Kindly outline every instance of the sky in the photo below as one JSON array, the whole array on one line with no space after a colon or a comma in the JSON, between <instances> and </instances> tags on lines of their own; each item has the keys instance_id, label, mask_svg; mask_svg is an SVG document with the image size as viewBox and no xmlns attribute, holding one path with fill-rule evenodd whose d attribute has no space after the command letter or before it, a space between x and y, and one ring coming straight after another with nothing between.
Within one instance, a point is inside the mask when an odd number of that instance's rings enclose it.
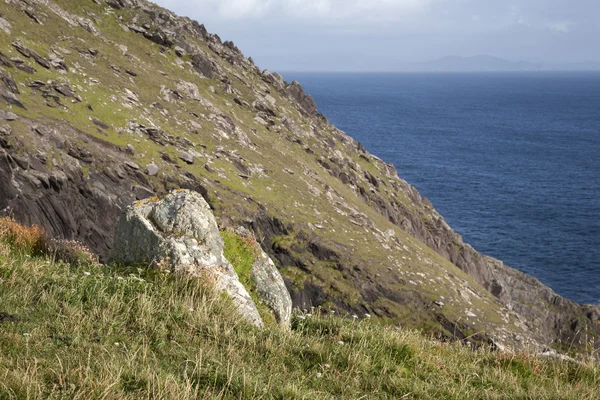
<instances>
[{"instance_id":1,"label":"sky","mask_svg":"<svg viewBox=\"0 0 600 400\"><path fill-rule=\"evenodd\" d=\"M407 63L431 60L452 55L462 56L491 55L513 61L524 61L558 64L589 61L600 62L600 0L153 0L159 5L203 23L211 33L216 33L224 40L232 40L246 56L251 56L260 67L275 71L392 71L400 69Z\"/></svg>"}]
</instances>

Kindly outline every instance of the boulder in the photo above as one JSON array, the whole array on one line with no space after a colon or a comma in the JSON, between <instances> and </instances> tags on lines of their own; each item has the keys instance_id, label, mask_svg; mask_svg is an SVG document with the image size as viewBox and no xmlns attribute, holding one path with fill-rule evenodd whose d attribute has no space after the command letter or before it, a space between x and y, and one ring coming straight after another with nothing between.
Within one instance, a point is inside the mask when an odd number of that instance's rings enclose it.
<instances>
[{"instance_id":1,"label":"boulder","mask_svg":"<svg viewBox=\"0 0 600 400\"><path fill-rule=\"evenodd\" d=\"M272 310L280 326L286 329L290 329L292 309L292 301L289 293L285 285L283 278L272 260L263 250L256 240L253 234L245 228L239 227L235 230L239 236L248 238L247 243L254 243L255 260L250 272L252 280L256 288L257 294L261 301Z\"/></svg>"},{"instance_id":2,"label":"boulder","mask_svg":"<svg viewBox=\"0 0 600 400\"><path fill-rule=\"evenodd\" d=\"M110 257L112 262L134 265L167 263L175 272L184 273L194 276L206 276L213 280L217 289L228 294L242 316L253 325L262 326L262 321L254 302L240 281L232 265L223 255L224 245L215 219L208 204L200 194L187 190L172 191L161 199L152 198L132 204L120 215L116 226L114 244Z\"/></svg>"}]
</instances>

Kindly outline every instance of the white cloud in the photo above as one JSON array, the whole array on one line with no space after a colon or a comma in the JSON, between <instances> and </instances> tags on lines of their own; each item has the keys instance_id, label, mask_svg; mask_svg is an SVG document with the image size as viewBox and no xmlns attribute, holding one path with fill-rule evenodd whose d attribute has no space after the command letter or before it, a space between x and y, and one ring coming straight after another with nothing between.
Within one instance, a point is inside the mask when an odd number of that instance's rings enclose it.
<instances>
[{"instance_id":1,"label":"white cloud","mask_svg":"<svg viewBox=\"0 0 600 400\"><path fill-rule=\"evenodd\" d=\"M574 24L570 21L554 21L552 22L548 22L546 25L550 30L556 33L563 34L569 33Z\"/></svg>"},{"instance_id":2,"label":"white cloud","mask_svg":"<svg viewBox=\"0 0 600 400\"><path fill-rule=\"evenodd\" d=\"M215 15L224 20L233 20L264 17L284 17L296 19L315 19L327 21L342 21L360 18L365 20L392 19L404 15L408 12L420 9L428 5L432 0L203 0L199 1L173 0L157 0L166 7L173 6L183 8L194 9L195 14Z\"/></svg>"}]
</instances>

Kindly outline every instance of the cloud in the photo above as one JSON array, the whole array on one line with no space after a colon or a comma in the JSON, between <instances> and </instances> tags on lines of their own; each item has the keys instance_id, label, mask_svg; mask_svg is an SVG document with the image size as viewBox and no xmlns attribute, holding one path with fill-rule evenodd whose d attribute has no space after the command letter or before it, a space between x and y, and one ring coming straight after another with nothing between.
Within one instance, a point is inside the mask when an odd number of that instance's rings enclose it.
<instances>
[{"instance_id":1,"label":"cloud","mask_svg":"<svg viewBox=\"0 0 600 400\"><path fill-rule=\"evenodd\" d=\"M199 2L180 0L163 0L158 2L167 7L172 6L179 8L194 8L197 14L217 15L222 20L236 20L252 18L273 17L284 17L294 19L315 19L323 21L346 21L359 18L369 20L390 19L427 6L433 0L204 0Z\"/></svg>"},{"instance_id":2,"label":"cloud","mask_svg":"<svg viewBox=\"0 0 600 400\"><path fill-rule=\"evenodd\" d=\"M574 23L570 21L556 21L552 22L548 22L546 25L550 30L556 33L562 34L566 34L570 32L572 27L574 26Z\"/></svg>"}]
</instances>

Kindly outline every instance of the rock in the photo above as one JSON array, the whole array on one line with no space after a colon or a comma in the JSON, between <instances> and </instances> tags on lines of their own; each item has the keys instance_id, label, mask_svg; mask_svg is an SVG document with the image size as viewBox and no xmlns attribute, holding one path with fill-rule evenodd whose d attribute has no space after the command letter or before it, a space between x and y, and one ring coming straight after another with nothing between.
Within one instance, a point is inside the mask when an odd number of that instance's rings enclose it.
<instances>
[{"instance_id":1,"label":"rock","mask_svg":"<svg viewBox=\"0 0 600 400\"><path fill-rule=\"evenodd\" d=\"M25 105L16 97L16 95L10 92L0 91L0 97L2 97L8 104L17 106L18 107L24 109L26 109Z\"/></svg>"},{"instance_id":2,"label":"rock","mask_svg":"<svg viewBox=\"0 0 600 400\"><path fill-rule=\"evenodd\" d=\"M183 97L195 100L201 99L197 85L193 83L185 81L177 81L177 90Z\"/></svg>"},{"instance_id":3,"label":"rock","mask_svg":"<svg viewBox=\"0 0 600 400\"><path fill-rule=\"evenodd\" d=\"M198 53L192 54L192 64L195 70L207 78L211 79L216 71L216 68L212 61L205 55Z\"/></svg>"},{"instance_id":4,"label":"rock","mask_svg":"<svg viewBox=\"0 0 600 400\"><path fill-rule=\"evenodd\" d=\"M251 270L251 278L256 287L258 297L273 311L280 326L286 329L290 328L292 308L292 301L283 279L277 268L272 260L263 250L256 240L253 234L245 228L240 227L235 230L239 236L247 238L249 243L254 243L256 258Z\"/></svg>"},{"instance_id":5,"label":"rock","mask_svg":"<svg viewBox=\"0 0 600 400\"><path fill-rule=\"evenodd\" d=\"M122 213L117 222L114 243L110 258L112 262L134 265L167 263L174 272L187 274L196 277L204 276L212 280L217 290L227 293L242 316L253 325L262 326L262 321L254 303L244 286L240 282L233 267L223 254L224 244L219 232L217 224L208 204L198 193L187 190L172 191L160 200L151 199L131 205Z\"/></svg>"},{"instance_id":6,"label":"rock","mask_svg":"<svg viewBox=\"0 0 600 400\"><path fill-rule=\"evenodd\" d=\"M11 43L15 49L24 56L28 58L33 58L38 64L47 69L51 69L51 64L44 58L40 56L37 52L26 47L21 43L17 41Z\"/></svg>"},{"instance_id":7,"label":"rock","mask_svg":"<svg viewBox=\"0 0 600 400\"><path fill-rule=\"evenodd\" d=\"M183 57L188 54L187 53L182 47L176 46L175 46L173 50L174 50L175 54L180 57Z\"/></svg>"},{"instance_id":8,"label":"rock","mask_svg":"<svg viewBox=\"0 0 600 400\"><path fill-rule=\"evenodd\" d=\"M127 69L124 71L129 75L135 77L139 76L138 75L137 73L131 70Z\"/></svg>"},{"instance_id":9,"label":"rock","mask_svg":"<svg viewBox=\"0 0 600 400\"><path fill-rule=\"evenodd\" d=\"M143 36L155 43L159 45L167 47L171 47L174 43L172 38L164 31L157 27L152 30L143 32Z\"/></svg>"},{"instance_id":10,"label":"rock","mask_svg":"<svg viewBox=\"0 0 600 400\"><path fill-rule=\"evenodd\" d=\"M142 200L156 196L155 192L150 189L140 185L133 185L132 187L132 191L134 194L136 199L138 200Z\"/></svg>"},{"instance_id":11,"label":"rock","mask_svg":"<svg viewBox=\"0 0 600 400\"><path fill-rule=\"evenodd\" d=\"M130 155L134 155L135 153L135 149L132 144L127 144L125 148L125 153L126 153Z\"/></svg>"},{"instance_id":12,"label":"rock","mask_svg":"<svg viewBox=\"0 0 600 400\"><path fill-rule=\"evenodd\" d=\"M103 129L109 129L110 127L110 126L103 122L95 118L92 118L91 120L93 124Z\"/></svg>"},{"instance_id":13,"label":"rock","mask_svg":"<svg viewBox=\"0 0 600 400\"><path fill-rule=\"evenodd\" d=\"M1 68L0 69L0 79L5 85L11 93L16 94L20 94L16 81L14 79L11 74L5 71Z\"/></svg>"},{"instance_id":14,"label":"rock","mask_svg":"<svg viewBox=\"0 0 600 400\"><path fill-rule=\"evenodd\" d=\"M35 68L34 68L29 65L25 63L25 61L19 58L15 57L14 57L9 60L13 62L15 67L20 70L29 74L32 74L36 72Z\"/></svg>"},{"instance_id":15,"label":"rock","mask_svg":"<svg viewBox=\"0 0 600 400\"><path fill-rule=\"evenodd\" d=\"M54 90L55 90L62 95L66 97L76 98L74 97L76 97L75 93L71 87L69 85L65 84L58 84L54 83L53 86Z\"/></svg>"},{"instance_id":16,"label":"rock","mask_svg":"<svg viewBox=\"0 0 600 400\"><path fill-rule=\"evenodd\" d=\"M140 168L136 163L129 161L125 161L124 163L126 167L130 168L134 170L139 170Z\"/></svg>"},{"instance_id":17,"label":"rock","mask_svg":"<svg viewBox=\"0 0 600 400\"><path fill-rule=\"evenodd\" d=\"M95 57L96 56L99 54L99 50L91 48L89 50L88 48L88 52L91 53L89 54Z\"/></svg>"},{"instance_id":18,"label":"rock","mask_svg":"<svg viewBox=\"0 0 600 400\"><path fill-rule=\"evenodd\" d=\"M53 67L59 72L64 74L68 72L68 67L65 62L63 57L53 52L49 54L49 60L52 67Z\"/></svg>"},{"instance_id":19,"label":"rock","mask_svg":"<svg viewBox=\"0 0 600 400\"><path fill-rule=\"evenodd\" d=\"M0 18L0 30L4 31L7 35L10 35L11 33L11 27L10 23L1 17Z\"/></svg>"},{"instance_id":20,"label":"rock","mask_svg":"<svg viewBox=\"0 0 600 400\"><path fill-rule=\"evenodd\" d=\"M147 169L146 171L149 176L155 176L158 174L159 170L158 166L154 163L151 163L147 165Z\"/></svg>"},{"instance_id":21,"label":"rock","mask_svg":"<svg viewBox=\"0 0 600 400\"><path fill-rule=\"evenodd\" d=\"M305 94L304 90L300 84L297 81L293 81L292 84L288 85L285 90L289 97L297 101L301 108L304 113L309 116L315 116L317 113L317 107L315 102L313 98L309 95Z\"/></svg>"},{"instance_id":22,"label":"rock","mask_svg":"<svg viewBox=\"0 0 600 400\"><path fill-rule=\"evenodd\" d=\"M18 117L17 115L11 112L5 111L1 109L0 110L0 121L12 121L17 119Z\"/></svg>"},{"instance_id":23,"label":"rock","mask_svg":"<svg viewBox=\"0 0 600 400\"><path fill-rule=\"evenodd\" d=\"M188 164L192 165L194 162L194 157L190 154L186 152L182 152L179 158Z\"/></svg>"}]
</instances>

